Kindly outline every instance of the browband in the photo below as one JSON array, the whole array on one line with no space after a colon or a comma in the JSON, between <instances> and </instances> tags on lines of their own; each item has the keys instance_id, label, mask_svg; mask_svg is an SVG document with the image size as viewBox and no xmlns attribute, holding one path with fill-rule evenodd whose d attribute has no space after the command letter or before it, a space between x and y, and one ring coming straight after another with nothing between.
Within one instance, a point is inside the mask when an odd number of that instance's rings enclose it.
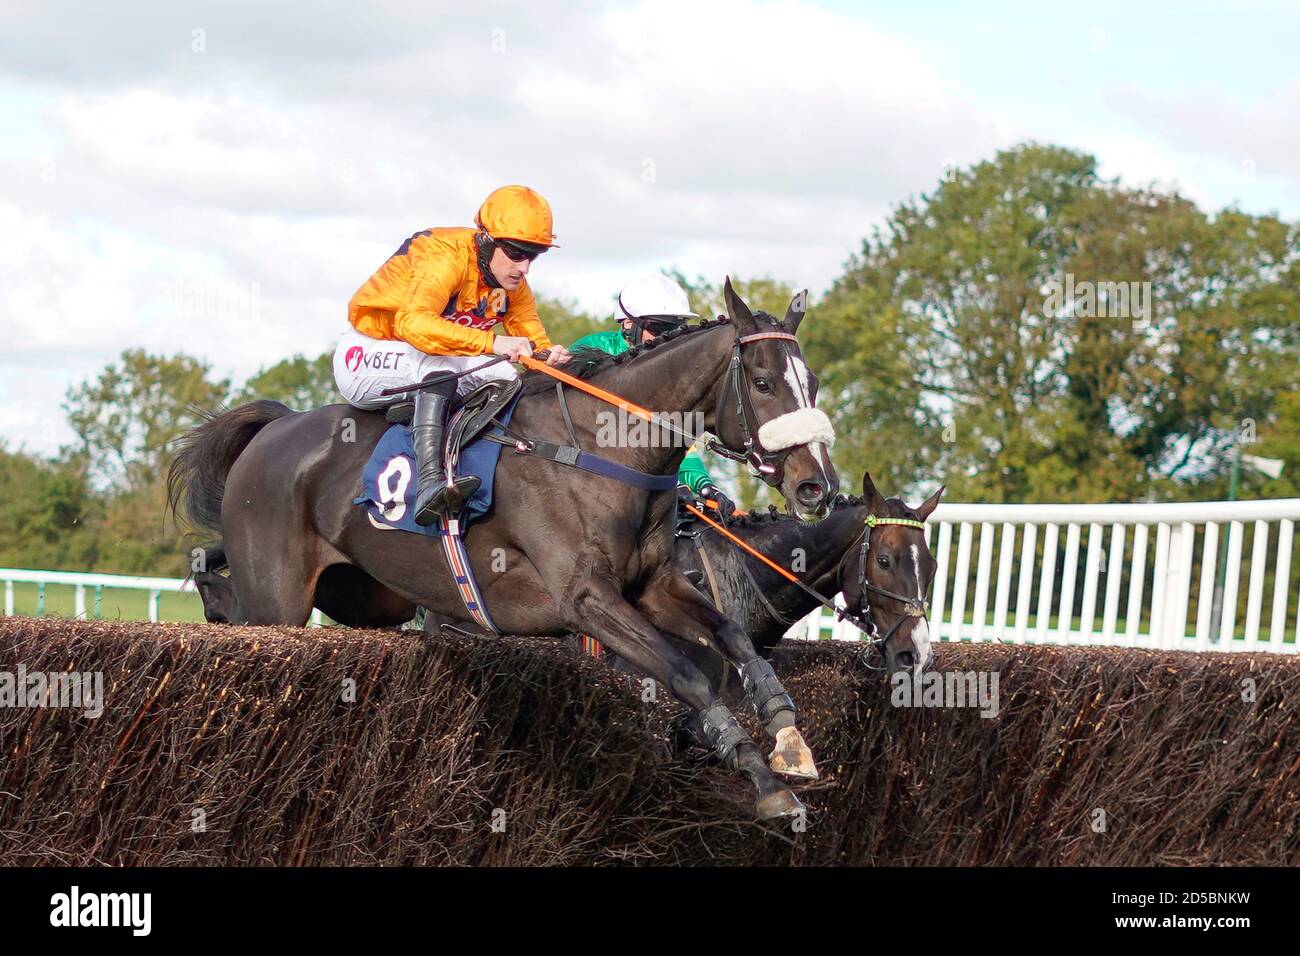
<instances>
[{"instance_id":1,"label":"browband","mask_svg":"<svg viewBox=\"0 0 1300 956\"><path fill-rule=\"evenodd\" d=\"M748 344L752 342L767 339L778 339L798 342L797 337L793 334L786 332L761 332L737 337L736 341L740 344Z\"/></svg>"},{"instance_id":2,"label":"browband","mask_svg":"<svg viewBox=\"0 0 1300 956\"><path fill-rule=\"evenodd\" d=\"M924 529L926 525L924 521L913 519L878 517L869 513L864 522L867 526L874 528L878 525L899 525Z\"/></svg>"}]
</instances>

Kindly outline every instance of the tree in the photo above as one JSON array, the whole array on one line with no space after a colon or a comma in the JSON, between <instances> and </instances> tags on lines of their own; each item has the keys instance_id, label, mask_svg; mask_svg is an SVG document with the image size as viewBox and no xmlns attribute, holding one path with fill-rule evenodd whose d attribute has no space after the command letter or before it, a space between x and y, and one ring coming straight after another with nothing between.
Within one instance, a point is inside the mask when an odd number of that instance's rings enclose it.
<instances>
[{"instance_id":1,"label":"tree","mask_svg":"<svg viewBox=\"0 0 1300 956\"><path fill-rule=\"evenodd\" d=\"M587 334L611 327L609 321L582 311L576 303L570 300L540 296L536 298L539 316L552 341L567 346Z\"/></svg>"},{"instance_id":2,"label":"tree","mask_svg":"<svg viewBox=\"0 0 1300 956\"><path fill-rule=\"evenodd\" d=\"M333 350L329 350L312 359L297 355L261 370L248 380L230 404L237 405L260 399L270 399L282 402L296 410L302 411L342 401L335 384L333 372Z\"/></svg>"},{"instance_id":3,"label":"tree","mask_svg":"<svg viewBox=\"0 0 1300 956\"><path fill-rule=\"evenodd\" d=\"M798 287L787 281L775 278L769 275L750 279L732 277L733 287L752 310L763 310L780 318L784 316L791 300ZM700 315L702 319L710 319L725 314L722 282L713 282L701 276L689 280L680 270L673 268L666 273L687 291L692 310Z\"/></svg>"},{"instance_id":4,"label":"tree","mask_svg":"<svg viewBox=\"0 0 1300 956\"><path fill-rule=\"evenodd\" d=\"M0 440L0 566L51 568L75 566L80 562L93 561L92 533L87 529L86 518L97 510L98 503L88 481L83 461L72 459L50 461L19 451L10 453Z\"/></svg>"},{"instance_id":5,"label":"tree","mask_svg":"<svg viewBox=\"0 0 1300 956\"><path fill-rule=\"evenodd\" d=\"M842 440L836 447L836 465L854 474L869 466L900 492L920 481L944 480L957 501L1096 501L1201 495L1216 476L1224 445L1242 420L1269 421L1296 360L1296 229L1270 217L1252 217L1230 210L1211 218L1177 195L1100 180L1093 156L1030 143L944 179L932 194L902 203L853 258L806 328L806 348Z\"/></svg>"},{"instance_id":6,"label":"tree","mask_svg":"<svg viewBox=\"0 0 1300 956\"><path fill-rule=\"evenodd\" d=\"M114 490L140 490L161 479L173 455L171 443L199 423L198 410L219 406L229 393L230 380L210 381L210 365L183 353L171 357L153 356L140 349L123 351L119 362L108 365L98 378L70 389L63 407L80 442L74 451L84 454L94 477Z\"/></svg>"}]
</instances>

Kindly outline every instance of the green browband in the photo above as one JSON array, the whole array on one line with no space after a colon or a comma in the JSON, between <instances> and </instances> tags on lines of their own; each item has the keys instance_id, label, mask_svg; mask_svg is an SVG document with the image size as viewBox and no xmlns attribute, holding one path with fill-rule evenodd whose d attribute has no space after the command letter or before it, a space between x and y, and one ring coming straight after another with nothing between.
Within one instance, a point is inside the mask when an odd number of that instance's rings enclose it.
<instances>
[{"instance_id":1,"label":"green browband","mask_svg":"<svg viewBox=\"0 0 1300 956\"><path fill-rule=\"evenodd\" d=\"M873 528L879 525L899 525L924 529L925 525L924 521L912 519L890 518L878 517L869 513L864 522L869 527Z\"/></svg>"}]
</instances>

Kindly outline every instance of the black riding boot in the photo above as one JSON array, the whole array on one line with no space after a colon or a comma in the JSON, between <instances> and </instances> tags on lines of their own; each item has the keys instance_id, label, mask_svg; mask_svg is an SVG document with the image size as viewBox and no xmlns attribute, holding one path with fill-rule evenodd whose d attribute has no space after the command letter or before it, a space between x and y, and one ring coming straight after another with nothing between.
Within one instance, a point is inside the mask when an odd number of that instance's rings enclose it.
<instances>
[{"instance_id":1,"label":"black riding boot","mask_svg":"<svg viewBox=\"0 0 1300 956\"><path fill-rule=\"evenodd\" d=\"M417 462L416 479L415 522L423 527L434 524L443 513L456 517L463 505L479 486L480 480L472 475L458 478L448 487L442 453L447 413L455 387L455 381L449 381L437 389L417 392L411 428L412 440Z\"/></svg>"}]
</instances>

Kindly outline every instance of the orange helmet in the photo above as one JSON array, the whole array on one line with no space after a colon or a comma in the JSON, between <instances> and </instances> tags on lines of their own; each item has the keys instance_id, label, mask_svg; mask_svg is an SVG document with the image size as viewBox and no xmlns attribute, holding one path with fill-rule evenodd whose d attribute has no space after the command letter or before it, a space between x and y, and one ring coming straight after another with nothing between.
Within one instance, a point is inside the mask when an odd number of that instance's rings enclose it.
<instances>
[{"instance_id":1,"label":"orange helmet","mask_svg":"<svg viewBox=\"0 0 1300 956\"><path fill-rule=\"evenodd\" d=\"M476 216L476 224L494 240L508 239L549 247L554 246L553 222L550 206L542 196L528 187L519 185L507 185L494 190L482 203Z\"/></svg>"}]
</instances>

